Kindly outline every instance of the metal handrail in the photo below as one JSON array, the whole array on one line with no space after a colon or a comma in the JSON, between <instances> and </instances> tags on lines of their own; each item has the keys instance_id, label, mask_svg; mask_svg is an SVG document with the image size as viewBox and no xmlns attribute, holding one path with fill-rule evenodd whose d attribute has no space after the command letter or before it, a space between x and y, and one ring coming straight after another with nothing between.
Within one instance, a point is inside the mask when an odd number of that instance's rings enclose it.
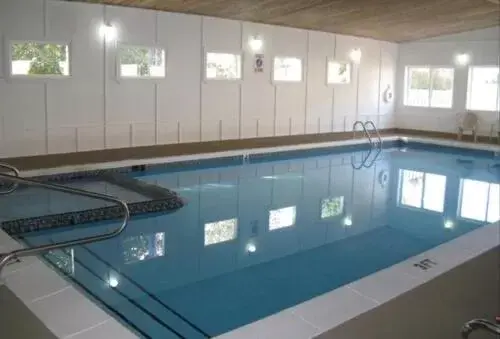
<instances>
[{"instance_id":1,"label":"metal handrail","mask_svg":"<svg viewBox=\"0 0 500 339\"><path fill-rule=\"evenodd\" d=\"M115 203L120 206L123 211L123 220L121 226L112 231L98 235L92 236L50 244L23 249L18 249L2 255L0 253L0 276L3 269L9 261L22 257L37 255L47 251L85 244L109 239L118 235L125 229L128 223L130 216L129 210L127 205L124 201L108 195L86 191L65 186L54 184L45 183L30 179L0 173L0 177L18 184L24 184L48 189L65 193L83 196Z\"/></svg>"},{"instance_id":2,"label":"metal handrail","mask_svg":"<svg viewBox=\"0 0 500 339\"><path fill-rule=\"evenodd\" d=\"M366 128L365 123L361 122L363 121L357 120L353 125L353 138L357 137L356 136L356 127L358 124L362 126L363 130L369 141L370 145L374 146L373 145L373 142L370 134Z\"/></svg>"},{"instance_id":3,"label":"metal handrail","mask_svg":"<svg viewBox=\"0 0 500 339\"><path fill-rule=\"evenodd\" d=\"M382 140L378 130L373 121L369 120L364 123L366 129L366 125L371 125L373 131L375 131L378 141L380 146L382 146Z\"/></svg>"},{"instance_id":4,"label":"metal handrail","mask_svg":"<svg viewBox=\"0 0 500 339\"><path fill-rule=\"evenodd\" d=\"M0 163L0 167L5 168L13 172L14 172L15 177L19 177L20 175L20 171L15 167L6 163ZM17 189L18 185L17 183L14 183L8 190L4 191L0 191L0 195L4 195L9 194L13 192Z\"/></svg>"},{"instance_id":5,"label":"metal handrail","mask_svg":"<svg viewBox=\"0 0 500 339\"><path fill-rule=\"evenodd\" d=\"M373 148L370 148L366 157L363 157L363 158L360 164L358 165L355 164L355 160L356 160L354 155L351 156L351 164L353 168L354 169L358 170L363 168L370 168L374 165L378 158L382 150L381 148L377 148L377 152L371 161L369 163L368 161L370 157L373 152Z\"/></svg>"},{"instance_id":6,"label":"metal handrail","mask_svg":"<svg viewBox=\"0 0 500 339\"><path fill-rule=\"evenodd\" d=\"M487 320L481 319L475 319L468 322L463 326L461 331L462 337L463 339L467 339L472 332L479 329L489 332L493 334L500 335L500 326L497 325Z\"/></svg>"}]
</instances>

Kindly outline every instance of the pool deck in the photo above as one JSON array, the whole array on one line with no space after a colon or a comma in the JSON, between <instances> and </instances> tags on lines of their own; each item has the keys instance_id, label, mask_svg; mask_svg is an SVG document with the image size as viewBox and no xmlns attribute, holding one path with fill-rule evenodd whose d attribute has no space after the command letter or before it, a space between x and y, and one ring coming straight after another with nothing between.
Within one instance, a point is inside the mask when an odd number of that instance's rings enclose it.
<instances>
[{"instance_id":1,"label":"pool deck","mask_svg":"<svg viewBox=\"0 0 500 339\"><path fill-rule=\"evenodd\" d=\"M458 326L455 337L459 338L459 328L464 317L453 319L453 313L448 314L449 310L445 308L439 314L432 301L447 291L439 281L446 279L444 286L464 286L448 289L456 294L449 297L456 302L456 308L470 308L467 317L495 316L480 305L472 308L471 298L478 293L478 300L484 300L483 294L492 294L490 290L482 287L482 283L492 277L498 278L499 263L473 275L463 273L464 278L457 280L460 274L452 272L470 269L471 263L483 258L489 263L498 257L498 248L500 244L499 222L483 227L393 266L298 305L217 337L222 339L273 338L304 339L319 336L323 338L401 338L401 335L385 335L367 334L349 335L350 331L371 331L366 326L382 327L376 321L378 313L399 307L414 315L411 319L405 319L401 326L420 324L420 336L427 331L410 306L411 296L423 290L422 294L418 299L421 303L427 300L434 313L428 311L421 315L433 314L438 316L450 326ZM131 332L37 258L31 257L10 265L3 272L2 279L5 284L28 309L58 338L94 339L105 338L137 338L135 334ZM229 151L206 154L103 163L23 172L22 176L29 176L136 165L257 153L357 144L366 141L360 140L346 140L337 142ZM408 140L449 146L500 151L500 146L488 144L475 144L447 140L412 137ZM0 253L22 246L0 230ZM426 260L436 264L425 270L414 265ZM7 300L9 309L17 309L11 305L16 303L11 295ZM24 339L20 332L7 338ZM399 136L390 136L383 140L398 140ZM498 296L490 299L498 305ZM402 316L401 311L391 316ZM442 338L454 338L450 336L438 336ZM25 308L20 313L29 313ZM5 328L0 320L0 329ZM426 339L434 338L425 334ZM437 290L429 287L436 285Z\"/></svg>"}]
</instances>

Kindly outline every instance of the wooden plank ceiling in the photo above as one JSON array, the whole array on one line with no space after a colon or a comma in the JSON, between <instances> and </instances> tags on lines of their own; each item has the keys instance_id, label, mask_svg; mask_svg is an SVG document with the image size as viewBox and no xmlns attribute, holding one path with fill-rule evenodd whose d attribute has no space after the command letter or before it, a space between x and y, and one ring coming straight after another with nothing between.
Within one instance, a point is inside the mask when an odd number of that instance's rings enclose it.
<instances>
[{"instance_id":1,"label":"wooden plank ceiling","mask_svg":"<svg viewBox=\"0 0 500 339\"><path fill-rule=\"evenodd\" d=\"M101 3L196 14L301 28L366 37L390 41L401 42L490 27L498 25L500 18L500 8L497 0L78 0L96 3Z\"/></svg>"}]
</instances>

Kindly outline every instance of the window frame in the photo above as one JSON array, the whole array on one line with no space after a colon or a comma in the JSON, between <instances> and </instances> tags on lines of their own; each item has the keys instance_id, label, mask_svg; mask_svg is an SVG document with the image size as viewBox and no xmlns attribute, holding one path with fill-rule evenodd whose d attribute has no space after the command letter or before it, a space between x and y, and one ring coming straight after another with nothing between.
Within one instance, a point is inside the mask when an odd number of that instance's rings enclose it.
<instances>
[{"instance_id":1,"label":"window frame","mask_svg":"<svg viewBox=\"0 0 500 339\"><path fill-rule=\"evenodd\" d=\"M73 75L73 65L72 61L73 57L73 49L71 40L46 40L24 39L10 39L6 38L4 46L6 59L5 76L6 79L27 81L40 81L55 80L57 81L70 79ZM18 43L33 43L46 44L63 45L67 46L68 75L44 74L29 75L15 74L12 73L12 45Z\"/></svg>"},{"instance_id":2,"label":"window frame","mask_svg":"<svg viewBox=\"0 0 500 339\"><path fill-rule=\"evenodd\" d=\"M231 218L227 218L211 221L209 221L203 222L203 247L205 248L209 248L215 245L227 243L229 243L237 239L238 239L239 233L239 221L238 217L235 217ZM206 240L207 240L206 235L207 235L206 230L207 225L210 225L215 224L221 222L229 221L233 221L234 220L235 221L234 228L234 234L232 238L225 240L217 242L213 242L207 243Z\"/></svg>"},{"instance_id":3,"label":"window frame","mask_svg":"<svg viewBox=\"0 0 500 339\"><path fill-rule=\"evenodd\" d=\"M500 185L500 183L476 179L477 178L460 178L459 191L459 197L457 207L457 214L456 212L457 219L462 220L479 223L483 223L487 225L492 223L488 221L488 215L490 204L489 204L491 192L491 185ZM484 218L483 220L479 220L471 218L463 217L462 214L463 193L465 180L468 180L482 182L489 185L488 186ZM494 223L500 221L494 221Z\"/></svg>"},{"instance_id":4,"label":"window frame","mask_svg":"<svg viewBox=\"0 0 500 339\"><path fill-rule=\"evenodd\" d=\"M350 85L352 84L353 68L353 62L344 59L340 59L333 57L327 57L326 64L326 68L325 81L327 86L345 86ZM329 82L329 76L328 78L329 70L329 66L330 62L344 63L349 65L349 81L345 83L341 83Z\"/></svg>"},{"instance_id":5,"label":"window frame","mask_svg":"<svg viewBox=\"0 0 500 339\"><path fill-rule=\"evenodd\" d=\"M279 54L281 55L274 55L272 58L271 79L271 83L274 84L303 84L305 80L305 58L303 57L297 56L283 55ZM288 58L299 59L301 62L301 78L299 81L287 80L275 80L274 73L275 75L275 59L278 58Z\"/></svg>"},{"instance_id":6,"label":"window frame","mask_svg":"<svg viewBox=\"0 0 500 339\"><path fill-rule=\"evenodd\" d=\"M500 65L471 65L468 67L467 78L467 86L466 91L467 91L465 107L466 107L466 111L485 112L500 112ZM496 103L496 109L490 110L479 109L473 108L469 106L469 102L472 95L471 89L472 85L473 76L472 75L472 70L475 68L496 68L499 70L499 74L497 78L497 87L496 96L497 94Z\"/></svg>"},{"instance_id":7,"label":"window frame","mask_svg":"<svg viewBox=\"0 0 500 339\"><path fill-rule=\"evenodd\" d=\"M444 215L446 206L446 191L448 187L448 180L447 175L433 172L427 172L423 170L400 168L398 172L398 181L397 202L397 206L403 208L409 209L415 211L425 212L430 213ZM445 188L443 202L443 211L438 211L430 209L424 207L425 196L426 182L426 175L428 174L438 175L445 177ZM418 172L423 174L422 188L421 192L422 194L421 201L421 207L417 207L408 205L402 203L403 191L403 175L404 171Z\"/></svg>"},{"instance_id":8,"label":"window frame","mask_svg":"<svg viewBox=\"0 0 500 339\"><path fill-rule=\"evenodd\" d=\"M428 108L446 110L452 110L454 106L455 86L455 67L448 65L409 65L405 66L404 79L404 85L403 106L413 108ZM412 68L428 69L429 73L428 105L424 106L412 105L408 103L408 95L410 88L410 79L409 75ZM453 76L451 90L451 106L447 107L431 106L432 98L433 86L434 82L433 71L437 69L445 69L453 71Z\"/></svg>"},{"instance_id":9,"label":"window frame","mask_svg":"<svg viewBox=\"0 0 500 339\"><path fill-rule=\"evenodd\" d=\"M116 77L118 82L123 81L129 81L144 80L149 81L162 80L167 78L167 51L164 46L156 45L147 45L133 44L129 44L125 42L117 42L115 48L116 46ZM138 77L130 77L121 75L121 62L120 64L122 54L120 48L124 46L127 47L146 48L150 49L154 48L163 50L164 66L164 76L150 76L146 77L142 76Z\"/></svg>"},{"instance_id":10,"label":"window frame","mask_svg":"<svg viewBox=\"0 0 500 339\"><path fill-rule=\"evenodd\" d=\"M336 218L338 218L343 217L346 213L346 202L345 195L340 195L336 196L329 196L321 198L320 197L319 212L319 220L324 221L330 221ZM323 207L323 202L326 200L340 199L341 198L342 200L342 208L341 213L332 216L322 217Z\"/></svg>"},{"instance_id":11,"label":"window frame","mask_svg":"<svg viewBox=\"0 0 500 339\"><path fill-rule=\"evenodd\" d=\"M285 206L276 208L272 208L268 210L267 217L268 221L267 226L267 231L270 232L293 228L297 225L297 211L298 213L297 205L287 205ZM289 225L285 226L282 226L271 228L271 212L274 212L284 210L286 209L293 209L294 213L293 223Z\"/></svg>"},{"instance_id":12,"label":"window frame","mask_svg":"<svg viewBox=\"0 0 500 339\"><path fill-rule=\"evenodd\" d=\"M204 83L214 82L218 82L239 83L244 80L244 59L245 53L240 50L234 51L236 50L228 50L208 49L204 49L203 54L203 63L201 71L202 73L202 78ZM231 54L240 56L240 78L234 78L229 79L225 78L207 78L207 66L208 62L207 58L209 53L220 54Z\"/></svg>"}]
</instances>

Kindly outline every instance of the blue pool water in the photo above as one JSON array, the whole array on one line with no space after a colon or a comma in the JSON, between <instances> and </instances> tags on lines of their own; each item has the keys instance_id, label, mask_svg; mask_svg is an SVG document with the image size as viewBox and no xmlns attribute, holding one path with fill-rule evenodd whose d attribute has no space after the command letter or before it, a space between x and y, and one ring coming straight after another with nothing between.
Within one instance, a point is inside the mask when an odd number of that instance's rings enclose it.
<instances>
[{"instance_id":1,"label":"blue pool water","mask_svg":"<svg viewBox=\"0 0 500 339\"><path fill-rule=\"evenodd\" d=\"M404 149L393 148L370 154L371 159L361 166L366 151L318 153L307 151L250 158L249 162L237 165L214 161L170 169L166 167L131 175L138 179L175 190L187 201L186 206L174 213L133 219L121 236L106 241L50 253L45 258L145 338L203 338L215 336L285 309L392 265L473 230L499 218L500 159L489 153L424 147L416 144ZM26 234L23 239L30 244L41 244L95 234L116 227L116 223L100 223Z\"/></svg>"}]
</instances>

